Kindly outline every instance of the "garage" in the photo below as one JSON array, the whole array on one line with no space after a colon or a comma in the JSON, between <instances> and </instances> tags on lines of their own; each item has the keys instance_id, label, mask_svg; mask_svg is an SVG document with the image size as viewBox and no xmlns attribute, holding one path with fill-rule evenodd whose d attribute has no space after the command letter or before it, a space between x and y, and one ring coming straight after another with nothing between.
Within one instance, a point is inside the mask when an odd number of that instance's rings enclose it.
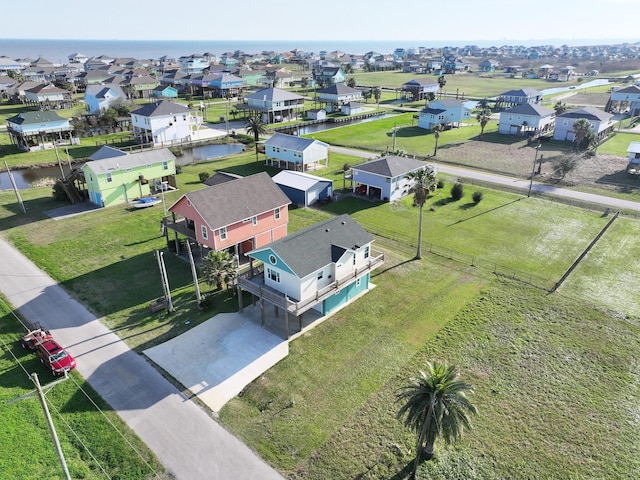
<instances>
[{"instance_id":1,"label":"garage","mask_svg":"<svg viewBox=\"0 0 640 480\"><path fill-rule=\"evenodd\" d=\"M294 205L305 207L310 206L320 201L324 201L328 199L332 196L332 181L327 179L300 172L284 170L274 176L272 179L281 189Z\"/></svg>"}]
</instances>

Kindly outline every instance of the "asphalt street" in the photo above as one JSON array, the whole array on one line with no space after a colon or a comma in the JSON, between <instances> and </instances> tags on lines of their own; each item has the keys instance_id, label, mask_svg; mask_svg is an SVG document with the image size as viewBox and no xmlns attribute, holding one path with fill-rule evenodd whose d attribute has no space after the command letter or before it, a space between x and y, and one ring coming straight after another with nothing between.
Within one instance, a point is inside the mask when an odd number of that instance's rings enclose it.
<instances>
[{"instance_id":1,"label":"asphalt street","mask_svg":"<svg viewBox=\"0 0 640 480\"><path fill-rule=\"evenodd\" d=\"M128 348L125 343L79 303L73 299L47 275L4 240L0 238L0 290L28 322L38 322L52 331L56 339L70 351L77 361L77 369L90 384L119 414L156 455L162 464L178 479L255 480L282 480L281 476L241 442L217 423L209 414L187 398L153 368L145 359Z\"/></svg>"},{"instance_id":2,"label":"asphalt street","mask_svg":"<svg viewBox=\"0 0 640 480\"><path fill-rule=\"evenodd\" d=\"M635 211L640 211L640 202L633 201L561 188L538 182L534 180L531 187L532 192L591 203L589 204L600 205L604 208L616 209L623 209ZM513 188L527 192L531 183L529 179L524 179L480 171L470 168L449 165L436 162L439 173L469 179L474 179L492 185ZM365 158L375 158L377 154L360 150L332 146L330 151Z\"/></svg>"}]
</instances>

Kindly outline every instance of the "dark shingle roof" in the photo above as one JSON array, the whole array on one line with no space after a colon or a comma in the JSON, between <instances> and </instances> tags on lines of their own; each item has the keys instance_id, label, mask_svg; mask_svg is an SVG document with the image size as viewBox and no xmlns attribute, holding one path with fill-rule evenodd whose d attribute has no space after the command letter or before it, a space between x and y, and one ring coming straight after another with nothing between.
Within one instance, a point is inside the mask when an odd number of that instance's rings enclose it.
<instances>
[{"instance_id":1,"label":"dark shingle roof","mask_svg":"<svg viewBox=\"0 0 640 480\"><path fill-rule=\"evenodd\" d=\"M191 111L188 107L177 103L164 100L148 104L130 113L133 114L149 117L156 116L162 116L186 113Z\"/></svg>"},{"instance_id":2,"label":"dark shingle roof","mask_svg":"<svg viewBox=\"0 0 640 480\"><path fill-rule=\"evenodd\" d=\"M567 111L558 116L558 118L585 118L589 120L604 121L611 119L613 115L591 106L588 106L577 110Z\"/></svg>"},{"instance_id":3,"label":"dark shingle roof","mask_svg":"<svg viewBox=\"0 0 640 480\"><path fill-rule=\"evenodd\" d=\"M270 101L271 102L276 101L297 100L305 98L299 95L276 88L267 88L258 91L246 97L246 98L251 99Z\"/></svg>"},{"instance_id":4,"label":"dark shingle roof","mask_svg":"<svg viewBox=\"0 0 640 480\"><path fill-rule=\"evenodd\" d=\"M510 90L499 95L500 96L525 97L529 97L542 96L542 93L532 88L526 88Z\"/></svg>"},{"instance_id":5,"label":"dark shingle roof","mask_svg":"<svg viewBox=\"0 0 640 480\"><path fill-rule=\"evenodd\" d=\"M323 94L344 95L348 95L361 94L361 91L355 88L350 87L341 83L335 84L323 89L317 91L317 93Z\"/></svg>"},{"instance_id":6,"label":"dark shingle roof","mask_svg":"<svg viewBox=\"0 0 640 480\"><path fill-rule=\"evenodd\" d=\"M338 260L344 251L357 249L373 241L373 237L367 232L348 215L344 214L326 221L318 223L274 242L264 248L270 248L300 279L322 268L330 263Z\"/></svg>"},{"instance_id":7,"label":"dark shingle roof","mask_svg":"<svg viewBox=\"0 0 640 480\"><path fill-rule=\"evenodd\" d=\"M506 110L502 113L516 114L536 116L547 116L554 113L554 110L535 104L524 103L526 104L521 104Z\"/></svg>"},{"instance_id":8,"label":"dark shingle roof","mask_svg":"<svg viewBox=\"0 0 640 480\"><path fill-rule=\"evenodd\" d=\"M18 125L25 125L58 122L65 120L53 111L32 111L30 112L22 112L17 115L7 119L7 121Z\"/></svg>"},{"instance_id":9,"label":"dark shingle roof","mask_svg":"<svg viewBox=\"0 0 640 480\"><path fill-rule=\"evenodd\" d=\"M187 198L207 223L210 228L214 230L260 214L291 203L289 199L273 181L265 171L257 174L233 180L185 194Z\"/></svg>"},{"instance_id":10,"label":"dark shingle roof","mask_svg":"<svg viewBox=\"0 0 640 480\"><path fill-rule=\"evenodd\" d=\"M264 142L264 146L271 146L283 148L294 151L302 151L311 145L316 142L325 145L324 143L313 139L305 138L287 134L275 133L269 139Z\"/></svg>"},{"instance_id":11,"label":"dark shingle roof","mask_svg":"<svg viewBox=\"0 0 640 480\"><path fill-rule=\"evenodd\" d=\"M400 157L391 155L376 160L372 160L356 166L352 167L353 170L358 170L375 174L387 177L395 177L406 174L419 168L428 165L421 161L405 157Z\"/></svg>"}]
</instances>

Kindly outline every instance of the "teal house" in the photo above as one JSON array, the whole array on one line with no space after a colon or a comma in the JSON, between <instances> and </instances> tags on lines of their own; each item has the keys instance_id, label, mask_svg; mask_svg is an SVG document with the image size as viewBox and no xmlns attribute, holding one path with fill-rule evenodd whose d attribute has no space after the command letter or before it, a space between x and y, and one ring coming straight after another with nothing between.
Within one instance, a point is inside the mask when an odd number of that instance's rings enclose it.
<instances>
[{"instance_id":1,"label":"teal house","mask_svg":"<svg viewBox=\"0 0 640 480\"><path fill-rule=\"evenodd\" d=\"M261 262L263 266L256 275L239 277L238 288L259 297L261 306L266 302L273 304L277 310L284 312L287 335L289 331L289 320L295 318L300 319L304 313L313 309L323 316L334 312L370 290L374 286L370 283L372 271L384 263L384 254L372 250L373 237L348 215L344 214L326 221L318 223L247 253L253 262Z\"/></svg>"},{"instance_id":2,"label":"teal house","mask_svg":"<svg viewBox=\"0 0 640 480\"><path fill-rule=\"evenodd\" d=\"M157 193L176 188L176 179L175 156L166 148L153 150L129 154L112 149L104 155L96 155L92 157L101 159L88 162L83 165L82 169L87 187L89 200L94 204L103 207L125 204Z\"/></svg>"}]
</instances>

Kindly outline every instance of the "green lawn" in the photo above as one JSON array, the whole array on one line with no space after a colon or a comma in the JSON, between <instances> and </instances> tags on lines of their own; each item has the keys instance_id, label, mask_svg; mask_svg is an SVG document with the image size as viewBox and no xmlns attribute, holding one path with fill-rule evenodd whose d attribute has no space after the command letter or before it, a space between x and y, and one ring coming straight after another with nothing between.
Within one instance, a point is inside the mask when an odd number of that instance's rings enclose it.
<instances>
[{"instance_id":1,"label":"green lawn","mask_svg":"<svg viewBox=\"0 0 640 480\"><path fill-rule=\"evenodd\" d=\"M76 372L71 372L69 380L56 386L47 394L48 404L71 476L75 479L141 479L162 478L154 476L154 471L162 474L164 469L147 447ZM18 340L23 328L8 310L6 300L0 296L0 337L3 347L3 354L0 358L0 403L0 422L3 434L3 446L0 458L0 470L2 478L10 479L33 480L45 478L63 478L62 471L42 409L37 398L22 400L9 405L8 402L33 390L34 386L27 374L37 373L41 384L45 385L53 381L51 374L37 359L35 354L21 348ZM15 355L27 372L22 370L9 351ZM104 415L94 406L93 401L99 406ZM89 397L84 396L82 389Z\"/></svg>"},{"instance_id":2,"label":"green lawn","mask_svg":"<svg viewBox=\"0 0 640 480\"><path fill-rule=\"evenodd\" d=\"M617 133L598 147L598 153L618 156L627 158L628 154L627 150L631 142L640 141L640 135L631 133Z\"/></svg>"}]
</instances>

